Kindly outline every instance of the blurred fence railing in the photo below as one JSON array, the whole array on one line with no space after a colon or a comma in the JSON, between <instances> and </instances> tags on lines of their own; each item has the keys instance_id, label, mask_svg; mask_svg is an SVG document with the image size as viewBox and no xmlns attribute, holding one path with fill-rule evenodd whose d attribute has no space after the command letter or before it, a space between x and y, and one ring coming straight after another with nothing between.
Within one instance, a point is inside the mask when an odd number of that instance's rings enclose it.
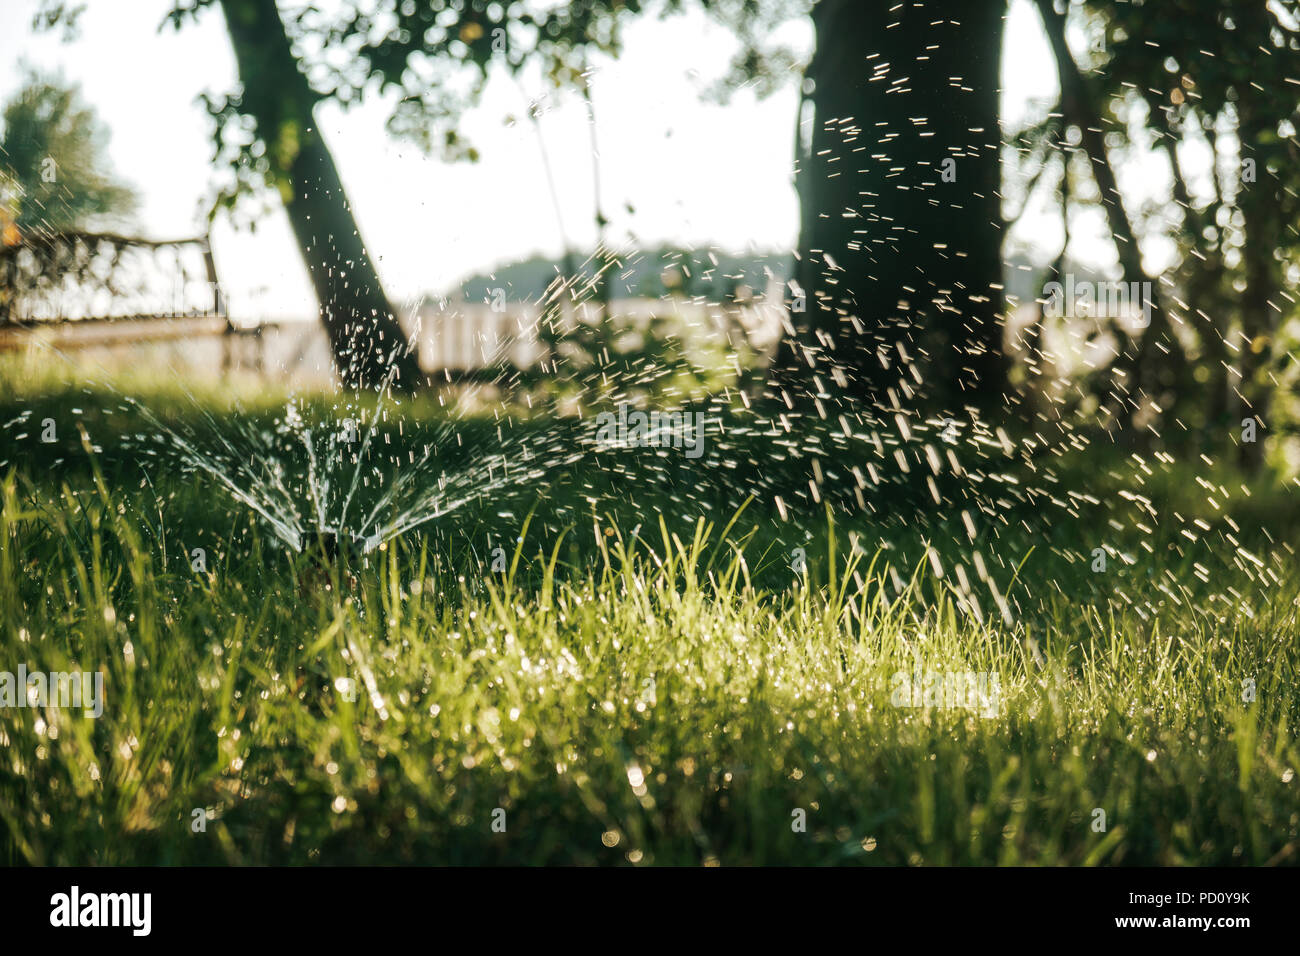
<instances>
[{"instance_id":1,"label":"blurred fence railing","mask_svg":"<svg viewBox=\"0 0 1300 956\"><path fill-rule=\"evenodd\" d=\"M331 356L325 335L317 321L233 322L207 236L158 242L110 233L34 234L0 250L0 350L24 348L39 343L67 348L128 346L138 342L173 340L176 348L203 354L202 366L213 368L210 344L219 335L222 371L238 366L260 372L272 369L290 379L330 377ZM617 299L605 310L595 302L554 302L549 307L523 302L478 303L425 298L402 322L417 343L419 362L427 372L480 373L511 366L523 370L537 368L548 359L557 324L561 329L596 323L636 332L668 319L685 346L725 339L739 328L756 349L779 336L783 311L780 282L773 282L765 293L742 302L722 304L678 297Z\"/></svg>"},{"instance_id":2,"label":"blurred fence railing","mask_svg":"<svg viewBox=\"0 0 1300 956\"><path fill-rule=\"evenodd\" d=\"M169 240L151 240L109 233L33 231L18 242L0 248L0 349L26 348L38 342L65 349L219 335L227 337L223 365L229 365L235 337L257 336L261 329L240 327L231 321L207 236Z\"/></svg>"},{"instance_id":3,"label":"blurred fence railing","mask_svg":"<svg viewBox=\"0 0 1300 956\"><path fill-rule=\"evenodd\" d=\"M0 324L190 317L201 316L226 317L226 309L207 237L157 241L103 233L63 232L30 235L10 246L0 248Z\"/></svg>"}]
</instances>

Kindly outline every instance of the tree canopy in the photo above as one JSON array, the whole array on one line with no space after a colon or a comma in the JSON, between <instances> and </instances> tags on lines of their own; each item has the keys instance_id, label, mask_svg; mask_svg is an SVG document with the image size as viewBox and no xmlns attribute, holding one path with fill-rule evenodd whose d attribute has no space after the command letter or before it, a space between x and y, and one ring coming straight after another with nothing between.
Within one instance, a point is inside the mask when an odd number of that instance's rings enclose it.
<instances>
[{"instance_id":1,"label":"tree canopy","mask_svg":"<svg viewBox=\"0 0 1300 956\"><path fill-rule=\"evenodd\" d=\"M136 193L112 174L106 154L108 132L91 108L84 104L78 87L29 71L24 85L3 109L0 139L0 216L4 221L9 243L32 231L56 232L78 229L127 216L136 207Z\"/></svg>"}]
</instances>

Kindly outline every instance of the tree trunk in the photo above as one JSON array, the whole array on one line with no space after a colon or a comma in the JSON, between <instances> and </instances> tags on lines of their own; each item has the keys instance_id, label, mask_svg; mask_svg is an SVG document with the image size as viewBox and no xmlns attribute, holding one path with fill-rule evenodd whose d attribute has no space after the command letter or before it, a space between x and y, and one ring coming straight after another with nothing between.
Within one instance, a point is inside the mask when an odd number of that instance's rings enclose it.
<instances>
[{"instance_id":1,"label":"tree trunk","mask_svg":"<svg viewBox=\"0 0 1300 956\"><path fill-rule=\"evenodd\" d=\"M299 69L275 0L221 0L243 88L240 110L255 119L257 135L264 141L273 176L310 275L338 373L346 388L381 388L391 375L394 388L415 388L421 377L418 364L397 321L362 240L334 161L312 114L318 98Z\"/></svg>"},{"instance_id":2,"label":"tree trunk","mask_svg":"<svg viewBox=\"0 0 1300 956\"><path fill-rule=\"evenodd\" d=\"M857 405L892 406L903 397L938 409L967 405L992 412L1001 406L1007 380L1002 331L999 81L1004 0L973 0L958 7L936 0L919 0L897 5L857 0L822 0L812 10L817 48L805 78L812 81L813 127L810 154L800 158L799 177L804 215L795 280L804 296L804 312L796 294L790 315L793 331L782 344L774 362L772 382L789 402L818 381L817 393Z\"/></svg>"}]
</instances>

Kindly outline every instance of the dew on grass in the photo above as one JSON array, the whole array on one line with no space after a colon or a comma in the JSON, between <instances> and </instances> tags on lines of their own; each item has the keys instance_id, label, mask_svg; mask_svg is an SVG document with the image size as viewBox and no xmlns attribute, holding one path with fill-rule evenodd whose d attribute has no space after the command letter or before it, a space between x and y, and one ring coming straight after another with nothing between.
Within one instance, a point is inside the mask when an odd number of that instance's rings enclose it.
<instances>
[{"instance_id":1,"label":"dew on grass","mask_svg":"<svg viewBox=\"0 0 1300 956\"><path fill-rule=\"evenodd\" d=\"M587 797L592 760L608 759L649 813L650 766L676 767L720 802L756 772L726 751L746 733L792 743L775 776L835 793L854 773L826 746L871 721L918 740L916 763L945 767L944 733L990 733L976 716L891 707L863 675L896 666L1004 672L1021 720L1051 725L1064 693L1084 686L1106 703L1063 730L1095 734L1115 716L1140 727L1123 738L1174 764L1174 754L1144 726L1155 718L1181 720L1196 701L1158 697L1177 671L1235 654L1242 629L1288 633L1295 604L1276 601L1291 580L1295 549L1255 506L1252 486L1228 477L1234 449L1175 457L1188 423L1164 413L1175 384L1137 388L1117 366L1132 332L1124 315L1051 323L1022 293L1002 310L1000 274L972 287L961 263L983 252L963 227L1001 215L972 213L974 199L1002 201L996 190L951 189L934 164L946 150L964 161L1004 145L979 141L993 124L944 130L940 111L821 116L799 159L844 193L810 228L841 228L840 240L774 274L779 317L800 328L792 347L769 350L726 295L683 285L725 273L719 249L673 252L674 286L643 315L611 315L599 286L629 281L648 254L608 243L526 305L543 352L537 371L490 360L479 379L439 368L418 396L397 389L304 391L268 409L254 398L220 410L176 380L179 397L118 396L103 382L77 399L56 437L27 396L3 424L3 468L18 471L15 539L60 542L54 561L98 565L107 530L129 552L127 528L141 531L143 554L116 579L113 600L133 600L153 559L168 597L212 636L210 667L261 667L229 634L246 623L260 653L280 637L236 601L277 616L289 603L267 550L353 558L359 579L314 578L339 615L314 635L309 605L289 646L335 649L352 677L318 673L292 684L304 709L320 688L355 702L360 734L385 757L397 732L464 746L439 752L440 765L470 781L526 767L530 742ZM124 619L100 600L104 621L141 683L165 655L152 614ZM953 44L927 43L908 57L871 56L873 81L903 103ZM571 711L620 733L590 744L554 730L511 745L512 725ZM191 485L202 488L203 519L227 531L203 578L184 574L195 519ZM64 565L47 572L34 557L17 572L54 603L82 586ZM1069 183L1071 152L1048 139L1005 144L1019 163L1038 157ZM968 373L999 349L1003 344L1022 376L994 395ZM664 725L687 734L702 699L719 713L691 738L703 753L658 755ZM827 825L837 841L921 864L922 856L839 821ZM107 474L107 492L35 481L37 467L60 476L80 466ZM222 722L276 698L254 681L229 690ZM340 378L354 380L362 356L397 347L377 331L341 361ZM1194 329L1197 305L1173 276L1172 319ZM918 3L883 10L887 28L911 24ZM1017 840L1032 821L991 821L991 833ZM959 100L964 81L945 71L938 86ZM939 42L955 24L946 18L921 24ZM1243 344L1220 334L1201 344L1240 353ZM199 676L206 697L225 687L214 670ZM664 704L642 682L658 664ZM194 610L195 594L220 608L214 621ZM402 683L403 667L422 654L420 679ZM624 836L606 821L601 842L613 848ZM338 815L357 806L340 794L329 804ZM810 310L795 310L786 293L807 294ZM1196 203L1176 201L1178 218L1200 213ZM1019 796L1008 804L1018 816L1034 806ZM839 732L812 740L821 720ZM438 664L462 684L442 686ZM687 298L704 310L681 316Z\"/></svg>"}]
</instances>

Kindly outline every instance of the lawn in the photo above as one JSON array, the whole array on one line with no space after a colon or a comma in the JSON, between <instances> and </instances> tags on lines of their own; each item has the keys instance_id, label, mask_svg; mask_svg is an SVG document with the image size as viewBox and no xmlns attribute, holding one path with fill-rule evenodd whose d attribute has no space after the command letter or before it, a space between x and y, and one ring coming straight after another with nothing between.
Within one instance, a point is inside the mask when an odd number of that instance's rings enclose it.
<instances>
[{"instance_id":1,"label":"lawn","mask_svg":"<svg viewBox=\"0 0 1300 956\"><path fill-rule=\"evenodd\" d=\"M1300 843L1300 752L1292 732L1300 718L1296 485L1271 476L1247 482L1209 456L1115 449L1065 429L1058 438L983 432L946 444L919 423L761 429L719 408L716 435L698 462L670 448L592 449L590 415L562 419L527 408L456 413L436 397L355 412L374 426L383 458L366 462L360 496L409 469L419 449L437 442L436 465L417 478L467 490L464 503L364 554L345 548L332 559L312 534L293 552L252 509L175 454L175 435L218 456L221 469L275 454L291 497L306 465L281 442L286 396L194 395L118 381L138 403L107 389L8 379L0 406L0 672L103 672L102 716L49 706L0 706L0 861L19 864L366 863L477 864L1295 864ZM490 464L503 444L542 452L507 480ZM335 398L306 396L296 413L318 423L343 416ZM44 419L56 421L54 441L41 441Z\"/></svg>"}]
</instances>

